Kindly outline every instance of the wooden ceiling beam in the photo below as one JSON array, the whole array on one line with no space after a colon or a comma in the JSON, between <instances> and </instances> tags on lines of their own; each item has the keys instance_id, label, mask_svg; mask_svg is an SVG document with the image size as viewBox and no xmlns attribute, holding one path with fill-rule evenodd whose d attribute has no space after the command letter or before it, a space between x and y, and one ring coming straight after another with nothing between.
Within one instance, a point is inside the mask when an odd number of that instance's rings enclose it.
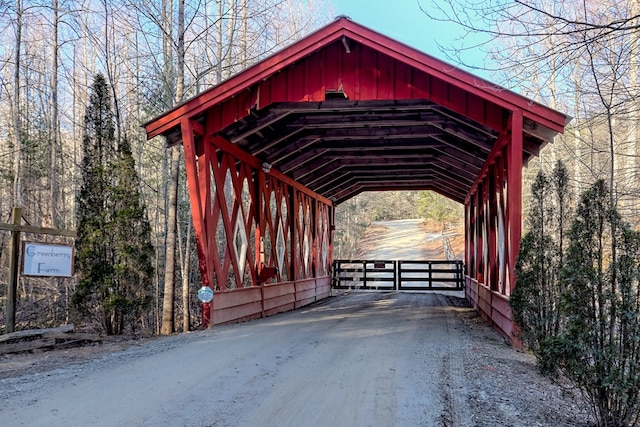
<instances>
[{"instance_id":1,"label":"wooden ceiling beam","mask_svg":"<svg viewBox=\"0 0 640 427\"><path fill-rule=\"evenodd\" d=\"M402 112L395 111L371 113L358 111L350 113L346 111L345 112L326 114L316 114L300 115L298 118L287 123L288 127L306 126L319 129L338 127L355 127L378 126L405 126L422 125L435 122L438 123L444 119L438 114L420 111L408 112L400 111Z\"/></svg>"},{"instance_id":2,"label":"wooden ceiling beam","mask_svg":"<svg viewBox=\"0 0 640 427\"><path fill-rule=\"evenodd\" d=\"M414 173L410 175L404 174L383 173L379 174L355 173L351 171L345 171L328 182L323 182L317 186L309 186L315 191L319 193L329 192L347 182L353 181L354 180L362 184L375 182L383 184L389 183L421 181L433 179L438 175L426 171L419 173Z\"/></svg>"},{"instance_id":3,"label":"wooden ceiling beam","mask_svg":"<svg viewBox=\"0 0 640 427\"><path fill-rule=\"evenodd\" d=\"M466 190L463 192L453 188L447 186L446 184L439 181L434 181L433 185L427 188L427 190L436 192L441 195L457 202L463 205L467 194Z\"/></svg>"},{"instance_id":4,"label":"wooden ceiling beam","mask_svg":"<svg viewBox=\"0 0 640 427\"><path fill-rule=\"evenodd\" d=\"M382 186L356 186L352 188L347 192L343 192L338 198L335 194L332 198L336 206L363 192L390 191L414 191L418 190L433 191L458 203L464 204L464 196L461 196L460 193L443 188L437 187L431 183L422 186L420 185L397 185L392 189Z\"/></svg>"},{"instance_id":5,"label":"wooden ceiling beam","mask_svg":"<svg viewBox=\"0 0 640 427\"><path fill-rule=\"evenodd\" d=\"M432 137L437 141L447 146L435 149L460 159L463 161L468 162L481 167L484 163L488 155L488 153L481 152L480 150L469 150L468 147L462 147L458 144L447 139L436 136Z\"/></svg>"},{"instance_id":6,"label":"wooden ceiling beam","mask_svg":"<svg viewBox=\"0 0 640 427\"><path fill-rule=\"evenodd\" d=\"M324 194L331 199L333 197L340 198L342 193L351 189L355 186L362 188L373 185L390 189L402 185L420 187L424 188L425 186L438 184L443 187L447 187L452 191L458 193L462 198L462 194L466 195L466 190L458 186L444 185L443 180L436 176L426 175L415 179L408 177L388 177L384 179L375 176L363 177L352 176L350 175L345 177L338 185L324 186L317 187L320 193ZM318 191L316 190L312 188L313 191Z\"/></svg>"},{"instance_id":7,"label":"wooden ceiling beam","mask_svg":"<svg viewBox=\"0 0 640 427\"><path fill-rule=\"evenodd\" d=\"M315 160L314 164L310 164L300 173L295 173L291 176L305 185L311 185L320 180L334 173L334 169L339 167L344 168L351 169L355 167L367 168L371 174L380 168L384 169L395 168L406 168L407 172L409 173L417 168L428 168L433 161L434 156L428 153L424 153L403 158L398 158L393 161L388 159L384 159L379 156L371 158L356 158L332 157L330 162L323 158L319 158Z\"/></svg>"},{"instance_id":8,"label":"wooden ceiling beam","mask_svg":"<svg viewBox=\"0 0 640 427\"><path fill-rule=\"evenodd\" d=\"M490 151L493 144L497 139L497 135L494 137L484 137L477 133L470 132L460 127L456 128L452 126L443 125L434 123L432 126L441 131L438 133L443 133L464 141L469 144L477 146L486 151Z\"/></svg>"},{"instance_id":9,"label":"wooden ceiling beam","mask_svg":"<svg viewBox=\"0 0 640 427\"><path fill-rule=\"evenodd\" d=\"M463 161L444 152L438 151L436 148L436 152L434 156L434 161L436 161L450 166L458 170L464 170L469 172L475 176L481 171L482 166Z\"/></svg>"},{"instance_id":10,"label":"wooden ceiling beam","mask_svg":"<svg viewBox=\"0 0 640 427\"><path fill-rule=\"evenodd\" d=\"M305 164L326 154L330 150L311 150L298 156L294 159L288 162L283 163L274 165L277 169L286 174L291 174L297 169L302 168ZM325 162L334 161L334 158L331 157L327 159L323 158L321 161Z\"/></svg>"},{"instance_id":11,"label":"wooden ceiling beam","mask_svg":"<svg viewBox=\"0 0 640 427\"><path fill-rule=\"evenodd\" d=\"M314 148L328 149L337 154L343 151L364 150L377 151L387 151L391 150L395 151L414 150L418 149L425 150L431 150L434 142L433 140L426 140L426 138L415 139L403 138L396 139L373 139L369 140L365 139L360 139L347 141L339 140L319 140Z\"/></svg>"},{"instance_id":12,"label":"wooden ceiling beam","mask_svg":"<svg viewBox=\"0 0 640 427\"><path fill-rule=\"evenodd\" d=\"M250 121L244 120L249 123L242 128L249 128L241 133L237 134L227 135L229 141L235 144L260 131L274 124L283 120L293 112L290 111L286 111L282 112L269 114L253 122L253 120Z\"/></svg>"},{"instance_id":13,"label":"wooden ceiling beam","mask_svg":"<svg viewBox=\"0 0 640 427\"><path fill-rule=\"evenodd\" d=\"M469 185L473 184L477 176L477 174L472 173L466 170L457 168L434 161L430 163L429 167L434 170L440 171L449 174L453 174L453 176L448 177L454 179L458 178L469 183Z\"/></svg>"},{"instance_id":14,"label":"wooden ceiling beam","mask_svg":"<svg viewBox=\"0 0 640 427\"><path fill-rule=\"evenodd\" d=\"M497 138L497 131L489 127L478 122L472 120L443 106L436 105L433 109L442 115L451 119L458 122L464 123L476 131L482 133L489 138Z\"/></svg>"},{"instance_id":15,"label":"wooden ceiling beam","mask_svg":"<svg viewBox=\"0 0 640 427\"><path fill-rule=\"evenodd\" d=\"M465 195L454 189L449 188L437 180L430 180L429 182L405 184L396 183L393 188L391 188L384 186L380 186L364 184L351 188L346 192L331 196L334 203L337 205L347 200L355 195L365 192L384 191L433 191L458 203L464 204Z\"/></svg>"},{"instance_id":16,"label":"wooden ceiling beam","mask_svg":"<svg viewBox=\"0 0 640 427\"><path fill-rule=\"evenodd\" d=\"M268 154L276 158L285 152L299 150L300 145L306 145L305 140L317 140L320 148L328 147L335 148L358 144L361 149L367 149L368 145L383 146L393 146L395 139L398 144L405 143L404 140L413 140L415 145L422 145L434 142L425 140L433 136L443 135L443 133L430 126L409 128L397 128L389 127L382 129L369 128L337 129L327 130L320 132L304 128L290 129L280 134L275 139L267 137L260 140L246 144L241 144L245 150L256 156L273 149L277 154Z\"/></svg>"},{"instance_id":17,"label":"wooden ceiling beam","mask_svg":"<svg viewBox=\"0 0 640 427\"><path fill-rule=\"evenodd\" d=\"M317 143L320 141L318 138L312 138L308 139L304 138L297 141L289 146L283 147L267 155L266 160L273 164L281 164L286 159L294 155L299 155L308 150L308 148L315 145L316 148L320 148Z\"/></svg>"},{"instance_id":18,"label":"wooden ceiling beam","mask_svg":"<svg viewBox=\"0 0 640 427\"><path fill-rule=\"evenodd\" d=\"M363 192L377 191L406 190L425 190L434 184L429 180L422 182L414 182L404 183L400 182L394 183L393 187L382 185L378 183L357 183L357 182L343 188L330 193L328 197L337 205Z\"/></svg>"},{"instance_id":19,"label":"wooden ceiling beam","mask_svg":"<svg viewBox=\"0 0 640 427\"><path fill-rule=\"evenodd\" d=\"M329 150L311 150L281 164L273 164L273 166L284 173L292 173L295 179L300 179L307 174L293 172L302 168L316 169L330 161L345 165L354 164L362 164L383 167L393 164L418 164L426 162L433 158L433 154L421 152L406 154L395 154L386 156L382 156L380 153L376 154L365 155L356 152L352 153L342 153L334 154ZM306 163L315 158L316 165Z\"/></svg>"},{"instance_id":20,"label":"wooden ceiling beam","mask_svg":"<svg viewBox=\"0 0 640 427\"><path fill-rule=\"evenodd\" d=\"M255 156L257 156L262 153L292 138L297 137L302 137L302 135L305 130L304 128L300 128L285 133L279 134L276 139L262 138L259 142L251 144L250 146L246 148L248 152Z\"/></svg>"}]
</instances>

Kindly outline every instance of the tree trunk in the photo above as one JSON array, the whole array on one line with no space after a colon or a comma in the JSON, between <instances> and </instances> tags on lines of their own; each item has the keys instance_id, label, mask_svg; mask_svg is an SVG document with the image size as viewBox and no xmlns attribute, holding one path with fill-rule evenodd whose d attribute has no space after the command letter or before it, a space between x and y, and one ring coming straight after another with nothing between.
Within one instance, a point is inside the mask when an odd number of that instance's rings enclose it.
<instances>
[{"instance_id":1,"label":"tree trunk","mask_svg":"<svg viewBox=\"0 0 640 427\"><path fill-rule=\"evenodd\" d=\"M192 226L191 215L188 222L184 252L185 255L183 260L182 277L182 294L183 316L183 332L188 332L190 329L190 305L189 296L190 274L191 252L191 230Z\"/></svg>"},{"instance_id":2,"label":"tree trunk","mask_svg":"<svg viewBox=\"0 0 640 427\"><path fill-rule=\"evenodd\" d=\"M169 148L171 156L170 172L168 194L167 231L166 246L164 292L161 334L168 335L174 332L174 298L175 278L176 236L177 214L177 200L179 169L180 154L178 146Z\"/></svg>"},{"instance_id":3,"label":"tree trunk","mask_svg":"<svg viewBox=\"0 0 640 427\"><path fill-rule=\"evenodd\" d=\"M58 82L59 38L59 17L58 0L53 0L52 4L53 12L53 46L51 94L52 112L51 128L50 169L50 202L51 206L50 216L51 226L55 228L59 225L57 210L58 208L58 187L57 164L57 155L59 140Z\"/></svg>"},{"instance_id":4,"label":"tree trunk","mask_svg":"<svg viewBox=\"0 0 640 427\"><path fill-rule=\"evenodd\" d=\"M13 198L15 206L22 206L22 201L21 165L22 159L22 129L21 112L20 89L21 77L20 73L21 59L22 18L22 0L16 0L16 30L15 53L14 86L14 130L15 142L14 151L14 173Z\"/></svg>"},{"instance_id":5,"label":"tree trunk","mask_svg":"<svg viewBox=\"0 0 640 427\"><path fill-rule=\"evenodd\" d=\"M629 92L631 96L629 102L631 104L629 110L627 137L625 143L625 157L624 174L622 178L623 184L625 188L625 195L622 207L622 213L637 221L637 216L638 212L636 204L638 187L637 183L638 179L637 170L638 137L639 131L638 121L640 114L639 109L640 103L637 96L639 92L640 76L640 62L638 58L640 43L640 36L636 31L630 35L631 50L629 71L630 85ZM640 11L640 2L637 0L631 1L631 16L637 16ZM635 24L640 23L640 19L635 18Z\"/></svg>"},{"instance_id":6,"label":"tree trunk","mask_svg":"<svg viewBox=\"0 0 640 427\"><path fill-rule=\"evenodd\" d=\"M223 75L223 78L228 78L233 72L234 60L235 60L233 51L234 47L235 29L237 20L237 16L235 4L236 0L230 0L229 3L228 19L227 28L226 51L224 55L225 57L225 61L223 61L226 65L226 71Z\"/></svg>"},{"instance_id":7,"label":"tree trunk","mask_svg":"<svg viewBox=\"0 0 640 427\"><path fill-rule=\"evenodd\" d=\"M161 332L163 334L171 334L174 330L174 301L175 279L176 247L177 209L180 156L179 146L170 148L171 154L171 170L169 186L167 224L166 257L165 262L166 266L165 273L165 288L163 304L163 314ZM179 0L178 7L178 40L177 47L176 104L182 100L184 87L184 0Z\"/></svg>"},{"instance_id":8,"label":"tree trunk","mask_svg":"<svg viewBox=\"0 0 640 427\"><path fill-rule=\"evenodd\" d=\"M241 4L242 12L242 21L241 44L241 68L244 69L248 67L248 8L248 4L247 0L242 0L242 6Z\"/></svg>"}]
</instances>

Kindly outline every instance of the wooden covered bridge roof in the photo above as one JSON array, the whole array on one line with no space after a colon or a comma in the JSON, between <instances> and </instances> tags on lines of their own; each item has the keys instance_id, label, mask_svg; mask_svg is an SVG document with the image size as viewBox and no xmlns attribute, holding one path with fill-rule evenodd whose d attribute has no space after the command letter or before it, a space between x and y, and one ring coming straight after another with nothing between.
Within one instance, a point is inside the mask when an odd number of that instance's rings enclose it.
<instances>
[{"instance_id":1,"label":"wooden covered bridge roof","mask_svg":"<svg viewBox=\"0 0 640 427\"><path fill-rule=\"evenodd\" d=\"M181 121L188 118L198 124L207 137L225 139L270 166L337 204L365 191L415 189L433 190L462 203L491 162L491 154L510 131L509 119L514 111L521 111L523 116L523 162L538 153L541 147L564 129L567 116L457 68L360 25L343 16L328 25L251 67L145 124L148 138L163 134L170 145L181 142Z\"/></svg>"}]
</instances>

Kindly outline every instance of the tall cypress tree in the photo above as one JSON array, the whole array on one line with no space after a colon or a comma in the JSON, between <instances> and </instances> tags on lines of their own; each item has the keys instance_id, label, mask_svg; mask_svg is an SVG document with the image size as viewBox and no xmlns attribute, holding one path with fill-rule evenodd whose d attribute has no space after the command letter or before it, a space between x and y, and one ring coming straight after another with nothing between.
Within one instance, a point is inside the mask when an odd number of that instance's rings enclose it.
<instances>
[{"instance_id":1,"label":"tall cypress tree","mask_svg":"<svg viewBox=\"0 0 640 427\"><path fill-rule=\"evenodd\" d=\"M151 260L153 253L150 237L150 227L141 204L134 164L128 141L121 141L118 145L115 139L114 118L107 83L103 76L98 74L94 80L84 122L82 174L82 184L77 199L77 221L78 233L75 263L80 278L72 301L82 314L100 322L107 334L118 334L124 332L126 323L133 327L143 308L151 302L150 289L152 271Z\"/></svg>"},{"instance_id":2,"label":"tall cypress tree","mask_svg":"<svg viewBox=\"0 0 640 427\"><path fill-rule=\"evenodd\" d=\"M113 211L113 216L109 226L110 233L113 237L113 253L114 281L117 291L112 301L116 312L123 317L118 323L116 332L121 333L126 323L130 323L133 329L137 320L141 320L145 308L151 305L153 288L152 284L153 270L152 262L154 249L151 243L151 228L146 216L145 209L141 202L139 190L139 180L135 170L135 165L129 142L125 139L118 145L118 157L112 166L112 175L115 180L110 201Z\"/></svg>"},{"instance_id":3,"label":"tall cypress tree","mask_svg":"<svg viewBox=\"0 0 640 427\"><path fill-rule=\"evenodd\" d=\"M516 286L510 298L513 318L519 329L519 338L532 350L537 352L544 340L559 333L563 324L560 311L560 295L563 289L559 274L562 267L566 224L570 201L566 167L559 161L550 180L540 171L531 187L532 194L530 210L527 220L529 230L522 239L515 269L517 279Z\"/></svg>"},{"instance_id":4,"label":"tall cypress tree","mask_svg":"<svg viewBox=\"0 0 640 427\"><path fill-rule=\"evenodd\" d=\"M605 182L601 179L583 194L576 210L576 215L568 234L568 243L562 275L564 286L562 312L567 324L560 334L543 341L541 348L542 368L548 373L561 374L580 390L591 404L599 426L638 426L640 421L640 233L621 220Z\"/></svg>"},{"instance_id":5,"label":"tall cypress tree","mask_svg":"<svg viewBox=\"0 0 640 427\"><path fill-rule=\"evenodd\" d=\"M106 199L108 152L115 144L115 129L107 85L103 75L97 75L94 80L84 120L82 171L82 181L80 191L77 197L77 233L75 259L75 265L79 278L79 282L72 299L73 305L80 310L82 314L102 322L101 303L112 287L110 280L113 275L112 266L108 259L108 237L106 233L107 214L106 207Z\"/></svg>"}]
</instances>

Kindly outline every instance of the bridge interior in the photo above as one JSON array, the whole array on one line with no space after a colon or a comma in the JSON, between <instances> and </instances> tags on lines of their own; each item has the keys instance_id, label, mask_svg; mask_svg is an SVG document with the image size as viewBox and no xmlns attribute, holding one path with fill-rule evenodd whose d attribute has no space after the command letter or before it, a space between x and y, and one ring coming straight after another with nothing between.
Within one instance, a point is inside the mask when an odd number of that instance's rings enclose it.
<instances>
[{"instance_id":1,"label":"bridge interior","mask_svg":"<svg viewBox=\"0 0 640 427\"><path fill-rule=\"evenodd\" d=\"M356 101L349 100L349 93L329 91L322 102L279 103L257 111L222 130L220 135L314 191L325 196L338 204L364 191L426 189L435 191L463 204L499 136L496 129L425 99ZM537 153L546 140L532 133L525 133L523 143L523 162ZM534 128L533 122L527 121L528 128Z\"/></svg>"},{"instance_id":2,"label":"bridge interior","mask_svg":"<svg viewBox=\"0 0 640 427\"><path fill-rule=\"evenodd\" d=\"M568 117L341 17L327 26L146 124L148 138L163 135L169 144L183 144L203 283L220 291L213 303L214 323L266 315L312 302L329 294L335 206L364 191L421 189L434 191L465 205L466 240L465 267L467 298L508 337L512 329L507 300L515 281L512 273L520 240L522 167L562 130ZM212 308L204 305L203 317Z\"/></svg>"},{"instance_id":3,"label":"bridge interior","mask_svg":"<svg viewBox=\"0 0 640 427\"><path fill-rule=\"evenodd\" d=\"M224 129L222 135L251 154L260 158L307 187L339 204L363 191L419 189L433 189L462 204L498 136L497 132L426 100L354 101L347 99L348 94L338 94L342 97L315 103L287 103L270 106Z\"/></svg>"}]
</instances>

